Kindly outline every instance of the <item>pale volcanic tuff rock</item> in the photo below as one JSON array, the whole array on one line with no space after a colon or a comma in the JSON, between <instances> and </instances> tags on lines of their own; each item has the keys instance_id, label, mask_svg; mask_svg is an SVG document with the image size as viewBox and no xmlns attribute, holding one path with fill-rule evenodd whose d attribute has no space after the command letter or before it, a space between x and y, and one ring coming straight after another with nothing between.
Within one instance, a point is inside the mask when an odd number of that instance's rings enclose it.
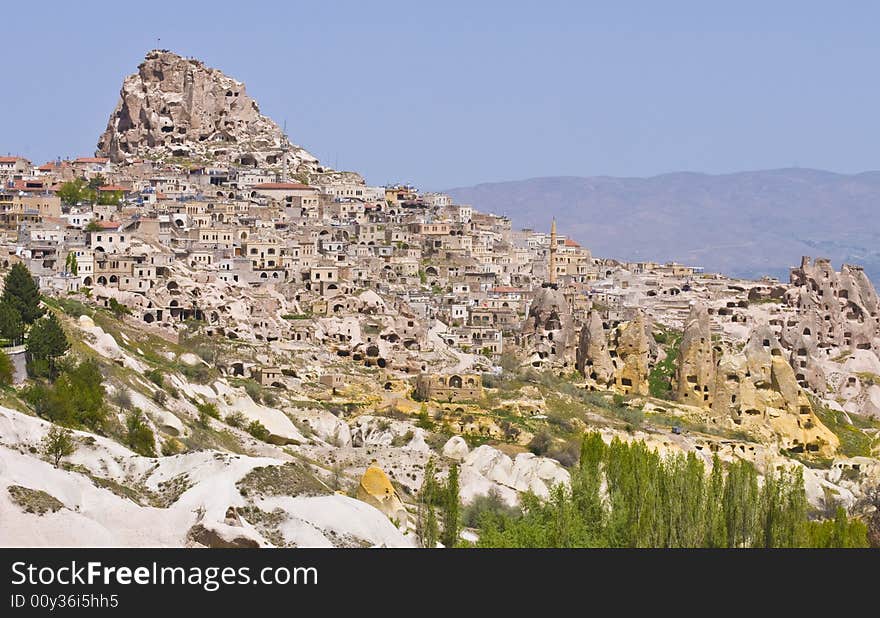
<instances>
[{"instance_id":1,"label":"pale volcanic tuff rock","mask_svg":"<svg viewBox=\"0 0 880 618\"><path fill-rule=\"evenodd\" d=\"M97 146L97 154L118 162L136 158L165 159L169 157L223 161L249 166L283 166L285 156L290 173L323 172L314 156L298 146L292 145L277 124L260 113L257 103L247 95L244 84L194 59L185 58L166 50L153 50L148 53L135 74L126 77L121 88L120 99Z\"/></svg>"},{"instance_id":2,"label":"pale volcanic tuff rock","mask_svg":"<svg viewBox=\"0 0 880 618\"><path fill-rule=\"evenodd\" d=\"M607 384L614 381L614 365L608 349L608 341L601 318L596 310L590 310L586 323L581 330L578 343L576 367L584 376L592 379L602 384Z\"/></svg>"},{"instance_id":3,"label":"pale volcanic tuff rock","mask_svg":"<svg viewBox=\"0 0 880 618\"><path fill-rule=\"evenodd\" d=\"M824 426L814 412L809 399L798 383L794 371L784 356L784 350L770 328L764 324L754 328L742 352L727 352L721 358L715 371L714 397L711 406L711 416L717 423L731 421L735 425L769 436L774 435L780 440L782 447L794 451L817 451L826 456L833 454L839 444L838 438Z\"/></svg>"},{"instance_id":4,"label":"pale volcanic tuff rock","mask_svg":"<svg viewBox=\"0 0 880 618\"><path fill-rule=\"evenodd\" d=\"M676 396L681 402L702 407L711 407L715 383L715 355L712 342L707 307L701 303L695 303L691 307L680 345L680 354L676 377Z\"/></svg>"},{"instance_id":5,"label":"pale volcanic tuff rock","mask_svg":"<svg viewBox=\"0 0 880 618\"><path fill-rule=\"evenodd\" d=\"M822 348L837 347L877 350L875 340L880 332L880 301L874 288L861 267L844 264L839 273L834 271L828 259L816 258L811 265L809 257L804 257L799 268L792 269L791 276L792 287L787 294L787 302L798 309L798 318L795 323L786 326L782 336L785 342L794 342L800 336L808 338Z\"/></svg>"},{"instance_id":6,"label":"pale volcanic tuff rock","mask_svg":"<svg viewBox=\"0 0 880 618\"><path fill-rule=\"evenodd\" d=\"M591 311L580 333L576 353L576 368L587 378L603 386L608 386L627 394L648 394L648 366L651 349L646 318L643 312L637 311L631 320L622 323L606 335L604 326L597 312Z\"/></svg>"},{"instance_id":7,"label":"pale volcanic tuff rock","mask_svg":"<svg viewBox=\"0 0 880 618\"><path fill-rule=\"evenodd\" d=\"M648 377L649 371L648 364L651 348L647 331L647 321L643 312L639 309L631 320L620 325L616 331L615 349L617 354L616 371L616 383L624 393L645 395L649 393Z\"/></svg>"},{"instance_id":8,"label":"pale volcanic tuff rock","mask_svg":"<svg viewBox=\"0 0 880 618\"><path fill-rule=\"evenodd\" d=\"M566 366L575 362L576 358L577 336L571 310L562 291L554 287L543 287L536 293L521 331L525 342L530 342L539 363L556 362Z\"/></svg>"}]
</instances>

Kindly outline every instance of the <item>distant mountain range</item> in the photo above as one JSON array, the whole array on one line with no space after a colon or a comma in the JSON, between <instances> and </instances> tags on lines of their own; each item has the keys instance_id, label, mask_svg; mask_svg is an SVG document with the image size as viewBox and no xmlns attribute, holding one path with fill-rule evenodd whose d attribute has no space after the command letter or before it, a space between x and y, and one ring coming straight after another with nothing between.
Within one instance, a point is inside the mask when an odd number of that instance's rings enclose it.
<instances>
[{"instance_id":1,"label":"distant mountain range","mask_svg":"<svg viewBox=\"0 0 880 618\"><path fill-rule=\"evenodd\" d=\"M648 260L681 262L734 276L754 278L769 274L787 282L789 267L798 264L802 255L829 257L837 269L842 262L862 265L873 281L880 281L880 171L846 175L817 170L795 168L716 175L682 172L646 178L589 177L547 177L508 182L490 183L447 190L459 203L471 204L481 210L509 216L515 226L549 230L552 216L557 218L559 231L591 249L594 255L630 261Z\"/></svg>"}]
</instances>

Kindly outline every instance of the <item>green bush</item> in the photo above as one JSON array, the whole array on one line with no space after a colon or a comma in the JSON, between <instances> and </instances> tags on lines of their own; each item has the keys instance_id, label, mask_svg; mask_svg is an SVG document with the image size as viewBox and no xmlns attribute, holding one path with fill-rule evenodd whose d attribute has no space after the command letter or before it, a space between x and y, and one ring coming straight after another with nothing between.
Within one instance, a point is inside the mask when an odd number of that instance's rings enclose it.
<instances>
[{"instance_id":1,"label":"green bush","mask_svg":"<svg viewBox=\"0 0 880 618\"><path fill-rule=\"evenodd\" d=\"M98 364L90 359L77 364L66 367L53 384L37 383L22 391L22 396L33 408L38 415L59 424L70 426L84 426L94 429L100 429L106 419L106 411L104 407L105 390L103 386L103 375Z\"/></svg>"},{"instance_id":2,"label":"green bush","mask_svg":"<svg viewBox=\"0 0 880 618\"><path fill-rule=\"evenodd\" d=\"M135 408L126 416L126 444L135 452L146 457L155 457L155 439L154 432L149 427L141 410Z\"/></svg>"},{"instance_id":3,"label":"green bush","mask_svg":"<svg viewBox=\"0 0 880 618\"><path fill-rule=\"evenodd\" d=\"M522 513L518 507L508 505L502 498L499 492L496 488L492 488L488 494L475 497L470 504L463 509L462 516L462 522L464 526L471 528L477 528L481 526L481 522L487 517L503 517L513 519L520 517Z\"/></svg>"},{"instance_id":4,"label":"green bush","mask_svg":"<svg viewBox=\"0 0 880 618\"><path fill-rule=\"evenodd\" d=\"M226 424L236 428L241 428L245 426L247 422L247 420L243 413L239 411L234 411L226 416L225 419Z\"/></svg>"},{"instance_id":5,"label":"green bush","mask_svg":"<svg viewBox=\"0 0 880 618\"><path fill-rule=\"evenodd\" d=\"M270 435L269 431L259 420L254 420L248 424L247 429L246 427L247 432L255 438L262 441L267 441Z\"/></svg>"},{"instance_id":6,"label":"green bush","mask_svg":"<svg viewBox=\"0 0 880 618\"><path fill-rule=\"evenodd\" d=\"M146 373L146 377L154 384L159 387L163 387L164 381L164 375L162 371L158 369L153 369Z\"/></svg>"}]
</instances>

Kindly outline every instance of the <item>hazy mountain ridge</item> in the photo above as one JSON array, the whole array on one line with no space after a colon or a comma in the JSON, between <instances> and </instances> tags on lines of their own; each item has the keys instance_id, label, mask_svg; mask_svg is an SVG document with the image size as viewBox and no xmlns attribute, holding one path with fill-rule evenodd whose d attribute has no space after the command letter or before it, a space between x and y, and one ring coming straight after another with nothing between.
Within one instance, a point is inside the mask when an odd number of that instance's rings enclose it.
<instances>
[{"instance_id":1,"label":"hazy mountain ridge","mask_svg":"<svg viewBox=\"0 0 880 618\"><path fill-rule=\"evenodd\" d=\"M714 175L681 171L648 178L588 177L545 177L456 188L446 191L460 202L511 217L516 227L549 228L550 219L555 215L562 231L589 247L597 256L631 260L674 260L737 276L757 277L768 273L787 281L789 267L799 263L801 255L824 255L838 265L843 262L861 264L872 279L880 279L880 220L876 215L880 199L880 172L872 171L851 175L808 169L795 168Z\"/></svg>"}]
</instances>

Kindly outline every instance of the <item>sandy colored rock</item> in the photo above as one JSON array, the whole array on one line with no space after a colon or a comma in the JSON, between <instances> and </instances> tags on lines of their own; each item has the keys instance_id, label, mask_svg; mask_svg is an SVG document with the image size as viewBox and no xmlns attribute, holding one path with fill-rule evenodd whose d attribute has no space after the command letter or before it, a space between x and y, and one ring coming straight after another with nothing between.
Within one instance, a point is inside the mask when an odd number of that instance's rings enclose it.
<instances>
[{"instance_id":1,"label":"sandy colored rock","mask_svg":"<svg viewBox=\"0 0 880 618\"><path fill-rule=\"evenodd\" d=\"M407 522L407 513L400 498L387 475L378 465L372 464L365 470L358 487L357 498L377 508L391 520L401 524Z\"/></svg>"},{"instance_id":2,"label":"sandy colored rock","mask_svg":"<svg viewBox=\"0 0 880 618\"><path fill-rule=\"evenodd\" d=\"M692 304L682 337L675 380L675 390L677 399L683 403L707 408L712 406L715 386L715 359L707 309L703 303Z\"/></svg>"},{"instance_id":3,"label":"sandy colored rock","mask_svg":"<svg viewBox=\"0 0 880 618\"><path fill-rule=\"evenodd\" d=\"M602 384L607 384L614 380L614 365L608 349L608 340L599 313L592 309L589 314L586 323L581 330L577 350L577 368L584 376Z\"/></svg>"},{"instance_id":4,"label":"sandy colored rock","mask_svg":"<svg viewBox=\"0 0 880 618\"><path fill-rule=\"evenodd\" d=\"M300 147L292 145L275 122L260 113L257 103L247 95L244 84L194 59L185 58L166 50L153 50L148 53L135 74L126 77L121 88L120 99L97 146L97 154L118 162L134 158L171 158L209 159L251 166L262 165L281 166L285 157L291 173L317 171L317 159Z\"/></svg>"},{"instance_id":5,"label":"sandy colored rock","mask_svg":"<svg viewBox=\"0 0 880 618\"><path fill-rule=\"evenodd\" d=\"M632 320L621 325L617 331L616 346L617 360L615 384L623 393L642 394L647 394L649 390L647 378L649 373L648 362L650 348L647 336L645 315L639 310Z\"/></svg>"}]
</instances>

